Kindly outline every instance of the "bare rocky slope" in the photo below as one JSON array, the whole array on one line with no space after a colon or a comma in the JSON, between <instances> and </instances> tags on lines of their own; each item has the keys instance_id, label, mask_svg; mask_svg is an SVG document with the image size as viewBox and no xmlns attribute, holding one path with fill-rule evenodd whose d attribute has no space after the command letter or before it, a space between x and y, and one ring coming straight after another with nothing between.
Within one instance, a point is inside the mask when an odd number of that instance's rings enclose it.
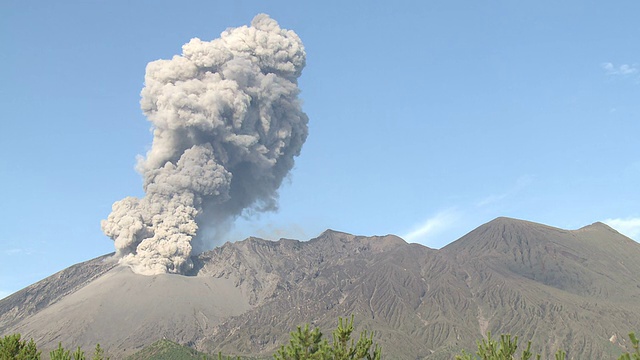
<instances>
[{"instance_id":1,"label":"bare rocky slope","mask_svg":"<svg viewBox=\"0 0 640 360\"><path fill-rule=\"evenodd\" d=\"M338 316L356 315L357 330L373 329L388 358L409 359L444 359L463 348L474 349L476 340L490 332L495 334L508 332L533 341L545 359L558 348L566 349L570 358L612 358L628 347L626 333L640 329L640 245L600 223L571 231L514 219L498 218L480 227L439 251L407 242L395 236L363 237L329 230L307 242L285 239L273 242L254 238L227 244L194 258L195 267L188 276L171 275L141 276L114 264L110 255L75 265L0 301L0 335L18 332L35 339L42 349L53 348L60 341L68 347L81 346L88 349L100 342L114 358L121 358L157 340L165 338L204 351L269 357L279 345L287 342L289 332L297 325L308 322L323 329L333 329Z\"/></svg>"}]
</instances>

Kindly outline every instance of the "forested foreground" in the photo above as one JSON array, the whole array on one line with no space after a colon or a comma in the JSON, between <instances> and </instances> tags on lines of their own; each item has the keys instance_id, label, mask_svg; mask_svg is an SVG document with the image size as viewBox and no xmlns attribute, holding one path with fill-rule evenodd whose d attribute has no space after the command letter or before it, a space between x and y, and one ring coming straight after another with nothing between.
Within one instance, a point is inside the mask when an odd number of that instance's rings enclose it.
<instances>
[{"instance_id":1,"label":"forested foreground","mask_svg":"<svg viewBox=\"0 0 640 360\"><path fill-rule=\"evenodd\" d=\"M309 325L301 326L291 333L289 343L283 346L272 356L276 360L379 360L383 358L383 350L373 339L373 334L363 330L356 341L352 334L354 329L352 316L350 320L339 318L337 327L332 333L331 341L324 337L319 328L310 329ZM489 332L487 338L477 342L477 350L474 355L463 350L455 356L455 360L507 360L516 359L520 360L541 359L541 355L531 353L531 340L523 350L519 351L518 338L505 334L494 340ZM208 360L239 360L247 358L224 356L220 354L212 356L198 352L192 349L163 339L127 358L131 360L197 359ZM41 360L42 353L32 339L28 341L22 339L20 334L12 334L0 339L0 360ZM98 343L90 354L86 354L79 346L74 350L67 350L59 343L57 348L49 353L50 360L109 360L103 348ZM617 360L640 360L639 339L631 332L629 337L633 347L633 353L623 353ZM559 349L555 355L555 360L566 360L566 352Z\"/></svg>"}]
</instances>

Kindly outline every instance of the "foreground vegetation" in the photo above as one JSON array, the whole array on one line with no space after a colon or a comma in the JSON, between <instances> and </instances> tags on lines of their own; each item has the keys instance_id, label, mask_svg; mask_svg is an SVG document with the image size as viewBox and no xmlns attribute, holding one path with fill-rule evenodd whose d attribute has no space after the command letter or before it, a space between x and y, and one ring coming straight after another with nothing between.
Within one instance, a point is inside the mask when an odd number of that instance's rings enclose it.
<instances>
[{"instance_id":1,"label":"foreground vegetation","mask_svg":"<svg viewBox=\"0 0 640 360\"><path fill-rule=\"evenodd\" d=\"M308 324L290 333L289 343L283 346L272 356L276 360L380 360L382 356L381 348L373 339L373 334L363 330L357 341L352 337L354 316L349 321L339 317L338 326L332 333L332 342L326 339L318 328L311 330ZM531 351L531 342L518 354L518 337L513 338L509 335L501 335L499 340L492 338L490 332L487 338L477 342L477 350L475 354L470 354L463 350L459 355L455 356L456 360L530 360L535 356ZM166 359L179 360L185 359L238 360L250 358L226 357L221 354L213 357L167 340L160 340L128 358L130 360L162 360ZM19 333L0 338L0 360L40 360L41 354L32 338L28 342L22 339ZM66 349L59 343L57 348L49 353L51 360L108 360L101 346L97 344L90 358L79 347L72 351ZM617 360L640 360L640 340L631 332L629 336L633 349L633 353L623 353ZM558 350L555 355L555 360L566 360L566 353L562 350ZM534 359L541 360L541 355L537 354Z\"/></svg>"},{"instance_id":2,"label":"foreground vegetation","mask_svg":"<svg viewBox=\"0 0 640 360\"><path fill-rule=\"evenodd\" d=\"M347 360L356 359L377 360L381 360L381 347L373 342L373 334L368 335L366 330L361 333L357 343L351 336L354 329L353 324L354 317L352 316L350 320L344 321L340 317L338 327L333 332L333 342L330 344L327 339L322 339L322 334L319 329L310 330L308 324L303 328L299 326L296 331L291 333L290 341L287 346L282 346L274 356L275 360L296 360L300 359L327 360Z\"/></svg>"},{"instance_id":3,"label":"foreground vegetation","mask_svg":"<svg viewBox=\"0 0 640 360\"><path fill-rule=\"evenodd\" d=\"M32 338L28 341L21 339L21 334L12 334L0 339L0 360L39 360L41 357L41 351L38 350ZM110 360L104 355L104 351L98 343L91 358L86 357L85 352L78 347L75 351L66 350L62 346L60 342L57 348L49 353L51 360Z\"/></svg>"},{"instance_id":4,"label":"foreground vegetation","mask_svg":"<svg viewBox=\"0 0 640 360\"><path fill-rule=\"evenodd\" d=\"M518 347L518 339L517 335L513 340L510 335L506 334L500 335L500 341L491 338L491 334L489 332L487 338L477 342L478 349L475 356L467 353L463 350L461 354L455 357L456 360L512 360L516 359L523 360L530 360L533 356L531 349L531 341L527 342L527 346L518 357L517 351ZM621 355L617 360L640 360L640 356L639 341L633 332L629 334L634 350L634 354L626 353ZM555 354L555 360L566 360L566 352L560 348ZM542 355L536 354L536 360L540 360Z\"/></svg>"}]
</instances>

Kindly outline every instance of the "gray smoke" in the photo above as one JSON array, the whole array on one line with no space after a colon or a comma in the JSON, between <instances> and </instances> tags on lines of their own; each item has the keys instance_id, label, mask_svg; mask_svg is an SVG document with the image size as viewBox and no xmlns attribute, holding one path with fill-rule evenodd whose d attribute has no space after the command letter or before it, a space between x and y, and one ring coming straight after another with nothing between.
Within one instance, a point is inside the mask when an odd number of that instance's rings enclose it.
<instances>
[{"instance_id":1,"label":"gray smoke","mask_svg":"<svg viewBox=\"0 0 640 360\"><path fill-rule=\"evenodd\" d=\"M182 55L176 55L170 60L158 60L148 64L141 99L142 110L152 124L154 138L150 151L138 160L137 169L143 177L145 196L141 198L128 197L113 204L112 213L101 223L103 232L113 240L121 263L128 264L139 274L179 273L190 268L192 251L200 251L220 240L235 218L244 212L277 210L278 189L299 154L308 132L308 118L301 108L297 79L305 65L305 52L301 40L293 31L281 29L276 21L262 13L253 19L251 25L224 31L219 38L208 42L195 38L182 47Z\"/></svg>"}]
</instances>

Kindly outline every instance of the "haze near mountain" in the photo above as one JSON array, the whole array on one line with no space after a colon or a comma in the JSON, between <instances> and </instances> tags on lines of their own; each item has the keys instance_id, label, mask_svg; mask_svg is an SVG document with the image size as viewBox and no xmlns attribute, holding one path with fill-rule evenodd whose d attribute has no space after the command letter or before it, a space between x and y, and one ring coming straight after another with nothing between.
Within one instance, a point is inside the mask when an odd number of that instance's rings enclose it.
<instances>
[{"instance_id":1,"label":"haze near mountain","mask_svg":"<svg viewBox=\"0 0 640 360\"><path fill-rule=\"evenodd\" d=\"M474 230L455 242L439 250L405 242L396 236L362 237L329 230L307 242L285 239L275 242L252 238L236 243L229 243L193 258L194 267L187 276L164 274L141 276L114 262L107 256L76 265L0 301L0 334L20 332L46 349L55 347L60 340L65 346L89 348L100 342L113 357L120 358L163 337L205 351L268 357L279 345L287 342L289 332L297 325L308 322L327 330L335 327L336 317L354 314L358 328L374 330L387 359L447 359L462 348L474 349L475 341L488 333L510 333L532 341L546 359L558 348L566 349L570 359L611 359L627 347L626 333L640 330L640 285L637 275L640 271L640 245L601 223L570 231L514 219L498 218Z\"/></svg>"},{"instance_id":2,"label":"haze near mountain","mask_svg":"<svg viewBox=\"0 0 640 360\"><path fill-rule=\"evenodd\" d=\"M277 209L278 188L293 165L307 136L308 117L301 110L297 80L305 65L305 52L301 40L293 31L281 29L276 21L262 13L253 19L251 26L225 30L219 38L208 42L195 38L183 46L182 53L169 60L158 60L147 64L145 86L141 93L141 108L153 126L153 143L145 158L139 157L137 169L144 177L144 198L128 197L113 204L112 213L102 223L103 232L114 240L117 257L139 274L179 273L191 269L191 251L199 252L220 241L234 219L249 208L255 211L268 211Z\"/></svg>"}]
</instances>

